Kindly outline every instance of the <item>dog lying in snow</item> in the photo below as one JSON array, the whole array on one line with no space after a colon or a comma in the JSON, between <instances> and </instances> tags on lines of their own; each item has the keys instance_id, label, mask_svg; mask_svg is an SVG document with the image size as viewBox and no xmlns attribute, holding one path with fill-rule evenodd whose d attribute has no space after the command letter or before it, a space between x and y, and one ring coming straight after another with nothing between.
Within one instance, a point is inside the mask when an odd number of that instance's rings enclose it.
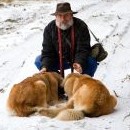
<instances>
[{"instance_id":1,"label":"dog lying in snow","mask_svg":"<svg viewBox=\"0 0 130 130\"><path fill-rule=\"evenodd\" d=\"M69 99L65 106L60 108L44 108L38 112L42 115L50 117L55 117L60 120L76 120L83 119L85 116L90 117L97 117L103 115L109 114L109 113L113 112L115 105L116 107L117 102L116 98L109 93L109 92L103 83L101 83L101 81L94 79L91 77L87 75L84 75L73 73L71 74L70 74L64 79L63 83L65 91L68 96Z\"/></svg>"},{"instance_id":2,"label":"dog lying in snow","mask_svg":"<svg viewBox=\"0 0 130 130\"><path fill-rule=\"evenodd\" d=\"M58 88L61 84L63 79L58 73L54 72L47 72L45 73L38 73L32 76L33 77L28 77L21 82L17 84L14 85L10 92L7 103L7 106L11 112L13 114L17 116L28 116L36 112L42 107L48 107L48 105L50 105L54 104L58 102Z\"/></svg>"}]
</instances>

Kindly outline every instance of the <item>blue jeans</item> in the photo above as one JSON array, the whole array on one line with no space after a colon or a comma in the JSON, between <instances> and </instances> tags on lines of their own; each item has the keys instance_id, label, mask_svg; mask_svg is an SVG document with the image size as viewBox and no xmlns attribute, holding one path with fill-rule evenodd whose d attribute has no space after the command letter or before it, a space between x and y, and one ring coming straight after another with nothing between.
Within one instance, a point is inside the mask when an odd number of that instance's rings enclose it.
<instances>
[{"instance_id":1,"label":"blue jeans","mask_svg":"<svg viewBox=\"0 0 130 130\"><path fill-rule=\"evenodd\" d=\"M83 67L83 74L87 74L91 76L92 77L93 77L98 65L100 64L95 60L97 59L90 57L89 56L86 60L86 66ZM41 70L42 65L41 62L41 55L40 55L36 57L35 62L36 63L34 63L39 70ZM53 67L52 69L51 67L51 70L57 72L59 70L59 66L57 62ZM64 62L64 69L70 69L71 66L66 62Z\"/></svg>"}]
</instances>

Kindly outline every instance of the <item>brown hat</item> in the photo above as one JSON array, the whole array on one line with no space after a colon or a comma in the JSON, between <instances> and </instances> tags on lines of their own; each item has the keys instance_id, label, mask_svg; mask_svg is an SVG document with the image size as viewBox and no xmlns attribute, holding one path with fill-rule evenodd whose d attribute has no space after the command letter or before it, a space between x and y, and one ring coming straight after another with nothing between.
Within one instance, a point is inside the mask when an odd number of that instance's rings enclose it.
<instances>
[{"instance_id":1,"label":"brown hat","mask_svg":"<svg viewBox=\"0 0 130 130\"><path fill-rule=\"evenodd\" d=\"M57 6L55 13L50 14L53 15L55 15L60 13L64 13L62 14L66 13L70 13L75 14L79 12L73 12L71 9L70 3L66 2L63 3L58 3Z\"/></svg>"}]
</instances>

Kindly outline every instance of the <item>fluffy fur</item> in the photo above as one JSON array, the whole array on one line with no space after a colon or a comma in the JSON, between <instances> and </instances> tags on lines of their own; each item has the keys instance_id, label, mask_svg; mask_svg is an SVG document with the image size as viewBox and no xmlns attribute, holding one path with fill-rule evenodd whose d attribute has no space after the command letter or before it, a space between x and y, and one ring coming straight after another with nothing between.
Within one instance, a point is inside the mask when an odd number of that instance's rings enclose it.
<instances>
[{"instance_id":1,"label":"fluffy fur","mask_svg":"<svg viewBox=\"0 0 130 130\"><path fill-rule=\"evenodd\" d=\"M74 73L71 73L73 74L69 74L64 80L63 83L65 91L69 98L69 99L67 103L64 107L60 108L50 109L52 108L44 109L40 110L40 113L43 115L51 117L55 117L60 120L76 120L83 119L85 116L90 117L97 117L103 115L109 114L109 113L113 112L115 105L116 107L117 102L116 98L110 94L108 90L102 82L101 84L101 81L94 79L87 75L82 75Z\"/></svg>"},{"instance_id":2,"label":"fluffy fur","mask_svg":"<svg viewBox=\"0 0 130 130\"><path fill-rule=\"evenodd\" d=\"M44 73L40 73L36 74L31 77L27 77L26 79L19 83L14 85L13 88L12 88L8 98L7 105L9 109L14 115L21 116L28 116L36 112L42 107L47 107L50 105L52 105L58 102L58 86L60 86L62 82L63 78L58 74L54 72L48 72Z\"/></svg>"}]
</instances>

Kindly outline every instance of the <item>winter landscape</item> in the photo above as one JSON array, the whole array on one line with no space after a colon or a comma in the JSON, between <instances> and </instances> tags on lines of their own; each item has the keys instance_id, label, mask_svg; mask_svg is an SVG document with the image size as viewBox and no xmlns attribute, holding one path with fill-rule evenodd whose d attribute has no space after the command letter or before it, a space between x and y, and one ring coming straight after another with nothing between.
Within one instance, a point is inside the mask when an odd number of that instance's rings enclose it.
<instances>
[{"instance_id":1,"label":"winter landscape","mask_svg":"<svg viewBox=\"0 0 130 130\"><path fill-rule=\"evenodd\" d=\"M94 77L102 81L107 87L111 93L117 96L118 103L113 113L99 117L91 118L86 117L82 120L76 121L59 121L55 119L51 119L43 116L34 115L29 117L21 117L11 116L6 108L6 102L11 88L14 84L19 82L27 77L32 75L38 71L34 64L35 57L40 54L42 46L43 34L44 27L55 17L50 15L51 13L55 12L56 4L64 0L25 0L15 1L10 4L4 3L0 1L0 130L130 130L130 63L130 0L82 0L78 1L74 0L65 0L71 3L72 10L79 12L73 16L80 18L86 22L89 27L93 32L100 40L108 53L108 57L103 61L99 65ZM91 35L91 45L97 43ZM66 74L70 73L70 70L66 70Z\"/></svg>"}]
</instances>

